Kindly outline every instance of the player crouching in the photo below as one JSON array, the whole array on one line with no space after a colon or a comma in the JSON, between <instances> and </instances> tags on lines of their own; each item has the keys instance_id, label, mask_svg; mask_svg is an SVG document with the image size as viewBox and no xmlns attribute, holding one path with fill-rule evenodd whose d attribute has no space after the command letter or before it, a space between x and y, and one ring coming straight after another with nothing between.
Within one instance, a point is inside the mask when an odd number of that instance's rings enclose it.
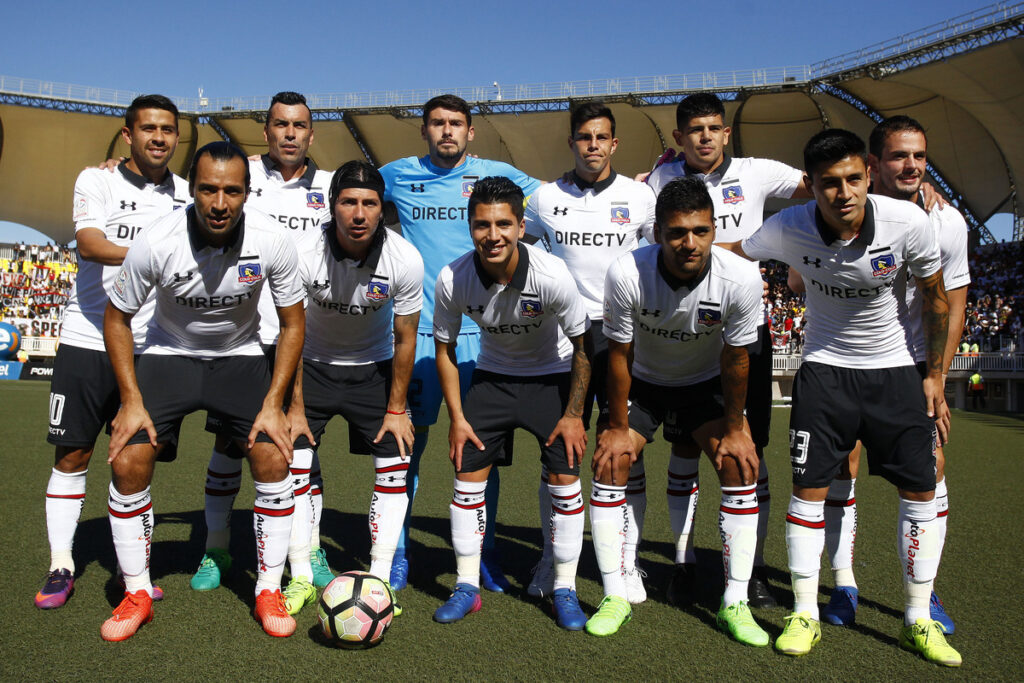
<instances>
[{"instance_id":1,"label":"player crouching","mask_svg":"<svg viewBox=\"0 0 1024 683\"><path fill-rule=\"evenodd\" d=\"M486 525L485 492L490 468L503 453L506 433L520 427L532 432L540 444L542 464L548 469L555 578L552 599L558 625L569 630L582 630L586 622L575 591L575 573L582 546L584 523L579 464L587 444L581 416L590 375L588 317L576 285L563 261L538 249L519 243L525 229L523 190L505 177L487 177L477 182L468 203L470 235L476 248L443 268L437 280L433 323L438 373L451 422L449 434L450 454L456 473L451 507L452 543L456 555L457 581L451 597L433 614L436 622L452 623L480 609L479 576L481 544ZM465 400L461 397L454 345L465 313L481 327L480 355Z\"/></svg>"},{"instance_id":2,"label":"player crouching","mask_svg":"<svg viewBox=\"0 0 1024 683\"><path fill-rule=\"evenodd\" d=\"M360 452L373 455L376 478L370 503L371 573L387 582L407 507L406 480L409 464L406 458L414 439L413 425L405 407L415 354L417 324L422 303L423 261L411 243L382 226L384 182L379 172L366 162L350 161L334 172L329 191L332 221L326 224L314 249L300 256L300 270L307 301L307 323L302 367L298 373L288 413L296 439L293 467L296 495L308 489L313 450L334 415L344 416ZM297 502L290 553L304 562L309 574L293 565L291 581L284 592L287 611L292 615L317 599L310 567L310 520ZM393 599L396 616L402 610Z\"/></svg>"},{"instance_id":3,"label":"player crouching","mask_svg":"<svg viewBox=\"0 0 1024 683\"><path fill-rule=\"evenodd\" d=\"M722 540L726 587L716 621L736 641L753 646L768 646L769 636L753 619L746 600L756 544L758 503L756 493L758 459L743 412L749 363L746 346L756 340L761 311L761 279L741 258L713 245L715 230L712 199L702 181L685 177L668 184L657 198L654 234L657 243L619 257L608 270L605 285L604 332L609 341L608 397L610 414L609 428L600 435L593 461L595 476L591 500L592 533L606 596L586 627L589 633L600 636L613 635L631 614L619 567L626 520L622 510L630 465L663 421L667 429L690 436L714 462L721 485L719 528Z\"/></svg>"}]
</instances>

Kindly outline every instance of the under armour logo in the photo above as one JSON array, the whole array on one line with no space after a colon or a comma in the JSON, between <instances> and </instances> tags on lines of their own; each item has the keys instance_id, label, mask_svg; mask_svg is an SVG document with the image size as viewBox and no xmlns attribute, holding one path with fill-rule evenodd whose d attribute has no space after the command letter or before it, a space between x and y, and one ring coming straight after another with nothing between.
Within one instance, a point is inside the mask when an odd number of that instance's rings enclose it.
<instances>
[{"instance_id":1,"label":"under armour logo","mask_svg":"<svg viewBox=\"0 0 1024 683\"><path fill-rule=\"evenodd\" d=\"M251 194L255 194L256 197L261 197L263 190L262 188L255 188L257 189L252 189L250 190Z\"/></svg>"},{"instance_id":2,"label":"under armour logo","mask_svg":"<svg viewBox=\"0 0 1024 683\"><path fill-rule=\"evenodd\" d=\"M474 306L466 305L467 313L473 313L474 311L480 314L484 313L484 306L480 305L475 307Z\"/></svg>"},{"instance_id":3,"label":"under armour logo","mask_svg":"<svg viewBox=\"0 0 1024 683\"><path fill-rule=\"evenodd\" d=\"M553 209L553 215L567 215L568 207L561 207L555 206Z\"/></svg>"},{"instance_id":4,"label":"under armour logo","mask_svg":"<svg viewBox=\"0 0 1024 683\"><path fill-rule=\"evenodd\" d=\"M315 280L310 285L312 289L319 290L327 289L329 286L329 279L324 279L326 280L322 282Z\"/></svg>"},{"instance_id":5,"label":"under armour logo","mask_svg":"<svg viewBox=\"0 0 1024 683\"><path fill-rule=\"evenodd\" d=\"M641 311L641 315L647 317L645 316L656 317L660 317L661 313L660 309L656 309L652 311L642 307Z\"/></svg>"},{"instance_id":6,"label":"under armour logo","mask_svg":"<svg viewBox=\"0 0 1024 683\"><path fill-rule=\"evenodd\" d=\"M816 258L812 262L809 257L805 256L804 255L803 260L804 265L812 265L816 268L821 268L821 258Z\"/></svg>"},{"instance_id":7,"label":"under armour logo","mask_svg":"<svg viewBox=\"0 0 1024 683\"><path fill-rule=\"evenodd\" d=\"M136 211L136 202L128 202L124 200L120 200L120 208L123 210L127 209L130 205L132 211Z\"/></svg>"},{"instance_id":8,"label":"under armour logo","mask_svg":"<svg viewBox=\"0 0 1024 683\"><path fill-rule=\"evenodd\" d=\"M411 191L420 193L425 192L425 186L424 182L419 184L410 184Z\"/></svg>"},{"instance_id":9,"label":"under armour logo","mask_svg":"<svg viewBox=\"0 0 1024 683\"><path fill-rule=\"evenodd\" d=\"M192 279L194 275L193 271L188 271L186 274L176 273L173 274L174 282L177 283L188 281Z\"/></svg>"}]
</instances>

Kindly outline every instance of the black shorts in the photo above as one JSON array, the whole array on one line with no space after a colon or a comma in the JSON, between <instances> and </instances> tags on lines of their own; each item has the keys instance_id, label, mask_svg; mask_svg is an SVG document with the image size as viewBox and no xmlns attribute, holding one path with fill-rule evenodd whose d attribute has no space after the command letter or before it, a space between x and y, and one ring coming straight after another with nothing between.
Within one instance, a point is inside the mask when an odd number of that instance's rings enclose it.
<instances>
[{"instance_id":1,"label":"black shorts","mask_svg":"<svg viewBox=\"0 0 1024 683\"><path fill-rule=\"evenodd\" d=\"M380 457L398 457L400 453L397 441L391 434L386 434L378 444L372 443L384 422L391 387L392 360L363 365L347 366L304 360L302 381L305 412L310 429L319 445L329 420L338 414L348 422L350 446L358 446L352 452ZM295 448L311 448L304 436L295 441Z\"/></svg>"},{"instance_id":2,"label":"black shorts","mask_svg":"<svg viewBox=\"0 0 1024 683\"><path fill-rule=\"evenodd\" d=\"M579 476L580 465L578 461L569 469L564 441L560 438L549 446L544 445L566 408L570 386L570 372L528 377L504 375L476 369L473 374L470 386L463 400L464 416L486 448L481 452L469 442L463 450L462 472L474 472L497 463L503 458L512 458L506 447L507 436L514 428L523 428L537 437L541 452L541 461L550 473Z\"/></svg>"},{"instance_id":3,"label":"black shorts","mask_svg":"<svg viewBox=\"0 0 1024 683\"><path fill-rule=\"evenodd\" d=\"M750 427L753 443L763 449L769 444L772 404L773 369L770 325L764 324L758 328L758 340L747 348L749 356L749 370L745 409L745 414Z\"/></svg>"},{"instance_id":4,"label":"black shorts","mask_svg":"<svg viewBox=\"0 0 1024 683\"><path fill-rule=\"evenodd\" d=\"M879 369L849 369L813 362L803 362L795 377L790 428L790 449L794 485L809 488L823 488L829 486L858 440L862 441L867 450L870 475L880 475L901 489L914 492L932 491L935 487L934 422L927 415L920 374L915 366Z\"/></svg>"},{"instance_id":5,"label":"black shorts","mask_svg":"<svg viewBox=\"0 0 1024 683\"><path fill-rule=\"evenodd\" d=\"M92 448L100 431L115 417L120 404L118 386L109 358L105 352L62 344L57 349L50 392L47 441L51 444L71 448Z\"/></svg>"},{"instance_id":6,"label":"black shorts","mask_svg":"<svg viewBox=\"0 0 1024 683\"><path fill-rule=\"evenodd\" d=\"M666 440L673 442L685 442L692 439L692 433L701 426L724 416L723 398L720 377L716 377L691 385L673 387L657 385L634 378L631 385L629 400L629 427L643 436L649 444L653 442L658 426L664 423L663 435Z\"/></svg>"},{"instance_id":7,"label":"black shorts","mask_svg":"<svg viewBox=\"0 0 1024 683\"><path fill-rule=\"evenodd\" d=\"M219 416L209 411L205 425L205 431L228 438L231 435L223 429L222 422ZM277 345L273 344L268 345L260 343L264 354L269 363L270 373L272 377L275 362ZM241 458L245 456L240 452L233 452L229 448L228 456Z\"/></svg>"},{"instance_id":8,"label":"black shorts","mask_svg":"<svg viewBox=\"0 0 1024 683\"><path fill-rule=\"evenodd\" d=\"M593 355L591 359L591 376L584 405L583 417L584 427L589 430L591 423L591 416L595 401L598 413L597 424L602 425L607 424L609 418L607 394L608 352L608 341L603 332L603 320L591 320L590 330L593 343Z\"/></svg>"},{"instance_id":9,"label":"black shorts","mask_svg":"<svg viewBox=\"0 0 1024 683\"><path fill-rule=\"evenodd\" d=\"M271 374L269 362L264 355L227 357L209 360L186 357L150 354L139 356L136 368L136 375L145 406L156 428L158 442L177 443L182 417L197 410L205 410L219 421L219 433L235 441L245 441L260 410L270 385ZM143 429L129 440L130 444L149 443L146 433ZM271 442L265 433L257 435L258 442Z\"/></svg>"}]
</instances>

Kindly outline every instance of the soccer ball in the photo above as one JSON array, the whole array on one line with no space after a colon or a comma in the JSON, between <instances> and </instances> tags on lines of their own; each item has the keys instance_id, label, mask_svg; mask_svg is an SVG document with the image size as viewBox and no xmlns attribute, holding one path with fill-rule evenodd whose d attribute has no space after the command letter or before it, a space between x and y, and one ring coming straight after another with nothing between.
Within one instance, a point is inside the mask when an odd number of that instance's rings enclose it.
<instances>
[{"instance_id":1,"label":"soccer ball","mask_svg":"<svg viewBox=\"0 0 1024 683\"><path fill-rule=\"evenodd\" d=\"M393 607L390 592L384 581L366 572L360 571L350 571L339 575L328 584L318 601L318 617L323 632L327 639L337 646L352 649L372 647L379 643L390 626L393 618Z\"/></svg>"}]
</instances>

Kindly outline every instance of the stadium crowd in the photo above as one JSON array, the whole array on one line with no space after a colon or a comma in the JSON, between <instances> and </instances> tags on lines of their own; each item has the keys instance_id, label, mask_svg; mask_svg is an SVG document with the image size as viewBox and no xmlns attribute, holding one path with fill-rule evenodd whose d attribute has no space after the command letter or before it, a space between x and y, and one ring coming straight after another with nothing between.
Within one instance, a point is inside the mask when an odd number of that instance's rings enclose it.
<instances>
[{"instance_id":1,"label":"stadium crowd","mask_svg":"<svg viewBox=\"0 0 1024 683\"><path fill-rule=\"evenodd\" d=\"M77 252L65 245L20 243L0 246L0 315L4 321L15 325L25 336L58 336L59 324L78 272Z\"/></svg>"}]
</instances>

